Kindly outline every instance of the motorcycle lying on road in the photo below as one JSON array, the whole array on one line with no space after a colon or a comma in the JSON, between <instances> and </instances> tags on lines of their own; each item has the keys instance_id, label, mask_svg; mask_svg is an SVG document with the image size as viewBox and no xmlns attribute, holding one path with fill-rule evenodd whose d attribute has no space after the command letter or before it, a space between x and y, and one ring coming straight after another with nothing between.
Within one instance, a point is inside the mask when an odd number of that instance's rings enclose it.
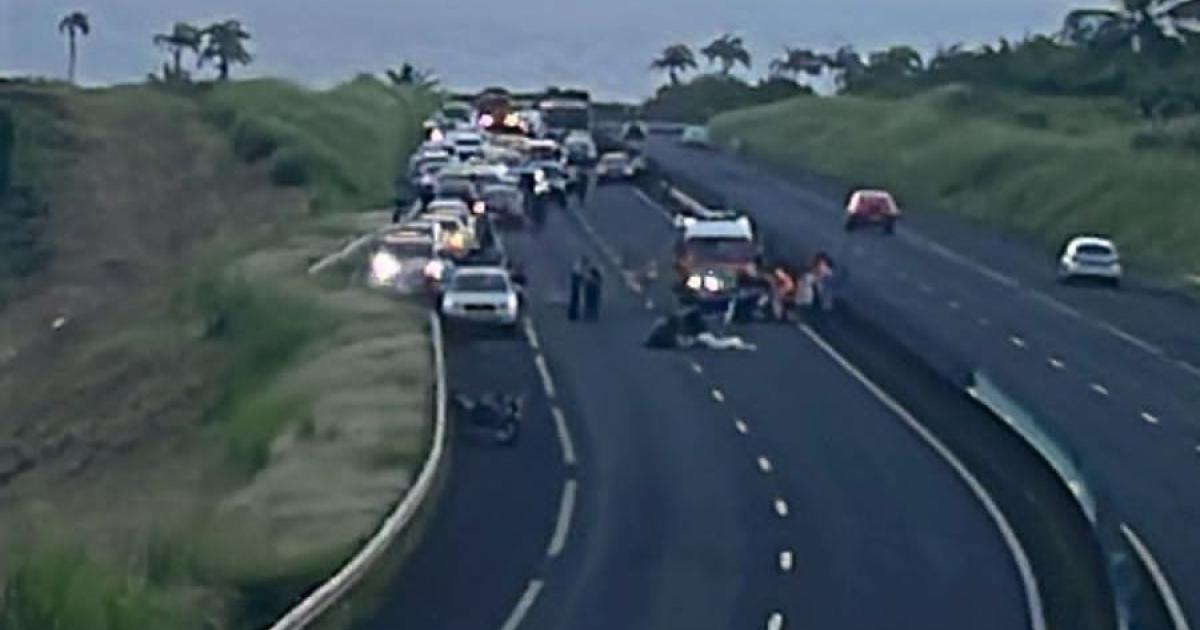
<instances>
[{"instance_id":1,"label":"motorcycle lying on road","mask_svg":"<svg viewBox=\"0 0 1200 630\"><path fill-rule=\"evenodd\" d=\"M486 393L474 398L461 393L454 393L450 400L453 416L463 435L477 439L487 440L502 445L513 445L519 436L524 404L523 397L506 394L494 393Z\"/></svg>"}]
</instances>

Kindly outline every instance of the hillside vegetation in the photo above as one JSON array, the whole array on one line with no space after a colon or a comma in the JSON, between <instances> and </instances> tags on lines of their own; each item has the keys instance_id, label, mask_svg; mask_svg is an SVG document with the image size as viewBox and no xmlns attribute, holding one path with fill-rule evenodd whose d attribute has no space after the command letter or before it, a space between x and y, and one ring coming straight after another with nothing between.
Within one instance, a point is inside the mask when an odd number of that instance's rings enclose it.
<instances>
[{"instance_id":1,"label":"hillside vegetation","mask_svg":"<svg viewBox=\"0 0 1200 630\"><path fill-rule=\"evenodd\" d=\"M43 204L37 231L17 243L50 252L41 265L24 271L19 289L0 311L0 624L6 630L146 630L259 628L338 565L404 491L428 443L429 356L422 309L351 286L345 268L334 278L308 278L309 263L386 219L386 214L355 212L391 200L394 170L416 138L428 95L363 78L322 93L275 81L186 86L131 86L82 92L51 85L0 85L0 109L16 112L13 180ZM0 260L21 254L4 240Z\"/></svg>"},{"instance_id":2,"label":"hillside vegetation","mask_svg":"<svg viewBox=\"0 0 1200 630\"><path fill-rule=\"evenodd\" d=\"M1157 267L1194 273L1200 270L1200 215L1193 206L1200 191L1200 118L1182 117L1154 127L1140 121L1136 111L1118 99L1037 96L951 84L901 99L850 95L826 98L801 98L719 115L710 122L715 137L726 143L737 137L752 157L782 169L807 169L859 182L890 187L916 208L930 207L1011 227L1043 240L1048 249L1059 245L1064 237L1083 231L1114 235L1128 252Z\"/></svg>"}]
</instances>

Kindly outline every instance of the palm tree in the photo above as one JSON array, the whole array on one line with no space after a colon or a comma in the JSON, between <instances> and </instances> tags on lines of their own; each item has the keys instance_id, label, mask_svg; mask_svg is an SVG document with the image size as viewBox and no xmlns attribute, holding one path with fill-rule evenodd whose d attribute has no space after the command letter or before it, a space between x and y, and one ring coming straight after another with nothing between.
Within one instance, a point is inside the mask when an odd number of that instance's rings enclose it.
<instances>
[{"instance_id":1,"label":"palm tree","mask_svg":"<svg viewBox=\"0 0 1200 630\"><path fill-rule=\"evenodd\" d=\"M838 73L836 79L839 89L846 89L865 73L867 66L857 51L849 45L842 45L831 55L823 57L827 67Z\"/></svg>"},{"instance_id":2,"label":"palm tree","mask_svg":"<svg viewBox=\"0 0 1200 630\"><path fill-rule=\"evenodd\" d=\"M665 48L651 64L652 69L667 71L671 85L679 85L679 74L698 67L696 60L692 51L686 44L673 44Z\"/></svg>"},{"instance_id":3,"label":"palm tree","mask_svg":"<svg viewBox=\"0 0 1200 630\"><path fill-rule=\"evenodd\" d=\"M165 48L170 52L173 62L173 77L180 79L184 78L183 63L183 53L190 50L193 54L198 55L202 41L202 31L196 26L183 22L176 22L169 33L162 33L154 35L153 40L154 44Z\"/></svg>"},{"instance_id":4,"label":"palm tree","mask_svg":"<svg viewBox=\"0 0 1200 630\"><path fill-rule=\"evenodd\" d=\"M232 64L248 65L253 59L244 42L252 38L237 19L230 19L210 25L201 31L203 38L203 47L199 55L198 65L202 66L209 61L214 61L217 65L220 81L228 80Z\"/></svg>"},{"instance_id":5,"label":"palm tree","mask_svg":"<svg viewBox=\"0 0 1200 630\"><path fill-rule=\"evenodd\" d=\"M740 63L747 69L751 67L751 55L744 45L743 39L739 36L727 33L715 39L706 46L700 50L710 65L716 63L720 64L722 75L729 75L735 64Z\"/></svg>"},{"instance_id":6,"label":"palm tree","mask_svg":"<svg viewBox=\"0 0 1200 630\"><path fill-rule=\"evenodd\" d=\"M769 71L772 75L787 76L796 79L802 73L812 76L819 76L829 62L824 56L807 49L785 47L783 54L770 62Z\"/></svg>"},{"instance_id":7,"label":"palm tree","mask_svg":"<svg viewBox=\"0 0 1200 630\"><path fill-rule=\"evenodd\" d=\"M913 76L921 72L924 68L923 60L916 50L908 46L894 46L883 51L872 52L868 57L868 68L874 74L896 78L904 78Z\"/></svg>"},{"instance_id":8,"label":"palm tree","mask_svg":"<svg viewBox=\"0 0 1200 630\"><path fill-rule=\"evenodd\" d=\"M1115 9L1080 9L1069 12L1064 20L1061 37L1071 43L1101 47L1126 48L1139 52L1150 50L1161 50L1164 46L1200 33L1200 0L1119 0Z\"/></svg>"},{"instance_id":9,"label":"palm tree","mask_svg":"<svg viewBox=\"0 0 1200 630\"><path fill-rule=\"evenodd\" d=\"M88 36L91 30L88 16L83 11L75 11L63 16L58 25L59 32L67 35L69 46L68 82L75 84L77 60L77 36Z\"/></svg>"}]
</instances>

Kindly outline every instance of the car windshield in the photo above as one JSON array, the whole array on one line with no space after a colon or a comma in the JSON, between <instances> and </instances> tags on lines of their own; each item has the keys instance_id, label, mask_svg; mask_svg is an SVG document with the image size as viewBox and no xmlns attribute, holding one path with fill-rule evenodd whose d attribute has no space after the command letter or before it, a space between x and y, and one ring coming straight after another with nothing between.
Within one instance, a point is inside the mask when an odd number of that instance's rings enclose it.
<instances>
[{"instance_id":1,"label":"car windshield","mask_svg":"<svg viewBox=\"0 0 1200 630\"><path fill-rule=\"evenodd\" d=\"M387 242L382 246L386 251L395 256L402 258L426 258L430 256L432 251L430 243L417 241L406 241L399 242Z\"/></svg>"},{"instance_id":2,"label":"car windshield","mask_svg":"<svg viewBox=\"0 0 1200 630\"><path fill-rule=\"evenodd\" d=\"M497 274L458 274L453 278L452 289L456 291L469 292L507 292L509 288L508 283L504 276Z\"/></svg>"},{"instance_id":3,"label":"car windshield","mask_svg":"<svg viewBox=\"0 0 1200 630\"><path fill-rule=\"evenodd\" d=\"M446 118L454 121L465 122L469 120L471 113L471 109L466 106L448 106L442 110L442 115Z\"/></svg>"},{"instance_id":4,"label":"car windshield","mask_svg":"<svg viewBox=\"0 0 1200 630\"><path fill-rule=\"evenodd\" d=\"M692 238L685 243L685 250L688 256L697 262L706 263L741 263L753 261L757 254L757 249L754 243L744 239L722 238Z\"/></svg>"},{"instance_id":5,"label":"car windshield","mask_svg":"<svg viewBox=\"0 0 1200 630\"><path fill-rule=\"evenodd\" d=\"M1081 244L1076 249L1076 253L1080 255L1099 257L1110 257L1114 255L1114 251L1110 247L1100 244Z\"/></svg>"}]
</instances>

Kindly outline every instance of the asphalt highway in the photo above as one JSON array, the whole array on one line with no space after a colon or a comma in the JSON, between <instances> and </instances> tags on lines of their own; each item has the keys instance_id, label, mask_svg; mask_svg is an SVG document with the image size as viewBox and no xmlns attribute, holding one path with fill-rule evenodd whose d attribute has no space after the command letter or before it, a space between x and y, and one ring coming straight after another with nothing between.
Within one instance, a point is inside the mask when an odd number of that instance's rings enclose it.
<instances>
[{"instance_id":1,"label":"asphalt highway","mask_svg":"<svg viewBox=\"0 0 1200 630\"><path fill-rule=\"evenodd\" d=\"M509 234L506 247L528 274L528 326L523 340L461 340L450 349L451 381L469 387L509 387L533 394L525 436L514 450L455 441L450 478L420 548L386 591L384 609L361 628L632 629L795 627L844 628L1030 628L1028 585L1019 548L1006 533L1009 525L970 476L914 429L908 413L813 338L791 327L755 326L737 331L759 346L755 352L653 351L641 345L653 322L667 306L662 283L622 272L622 257L669 249L669 227L627 186L600 188L581 213L610 217L587 228L570 214L554 212L541 232ZM564 316L567 270L580 254L602 263L607 276L603 315L598 322L568 322Z\"/></svg>"},{"instance_id":2,"label":"asphalt highway","mask_svg":"<svg viewBox=\"0 0 1200 630\"><path fill-rule=\"evenodd\" d=\"M1159 578L1172 589L1184 619L1200 618L1200 498L1200 414L1200 307L1135 278L1119 291L1093 287L1059 286L1054 282L1053 256L1010 236L932 214L906 217L894 238L866 230L847 235L842 229L844 188L813 175L784 179L722 153L684 149L665 139L652 143L651 154L669 170L717 191L731 205L752 215L767 234L776 252L830 251L850 277L845 297L897 329L934 363L948 362L987 372L1046 425L1076 456L1160 571Z\"/></svg>"}]
</instances>

